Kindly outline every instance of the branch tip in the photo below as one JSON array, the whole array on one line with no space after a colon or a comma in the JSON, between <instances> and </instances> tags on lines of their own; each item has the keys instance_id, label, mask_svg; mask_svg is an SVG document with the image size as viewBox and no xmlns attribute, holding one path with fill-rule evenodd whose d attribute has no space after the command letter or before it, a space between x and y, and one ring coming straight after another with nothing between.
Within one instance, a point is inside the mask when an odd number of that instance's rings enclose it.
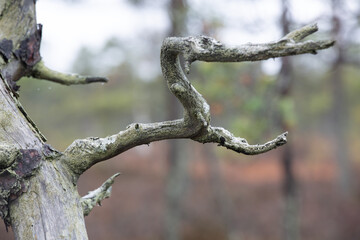
<instances>
[{"instance_id":1,"label":"branch tip","mask_svg":"<svg viewBox=\"0 0 360 240\"><path fill-rule=\"evenodd\" d=\"M227 130L223 128L217 127L213 127L209 126L202 134L192 139L202 143L218 143L218 146L222 146L239 153L242 153L248 155L255 155L259 154L264 153L271 150L283 145L287 143L287 136L288 132L283 133L274 139L263 144L259 144L251 145L243 138L239 137L235 137L232 133Z\"/></svg>"},{"instance_id":2,"label":"branch tip","mask_svg":"<svg viewBox=\"0 0 360 240\"><path fill-rule=\"evenodd\" d=\"M91 83L98 82L107 83L109 80L107 78L99 77L87 77L85 80L86 83Z\"/></svg>"},{"instance_id":3,"label":"branch tip","mask_svg":"<svg viewBox=\"0 0 360 240\"><path fill-rule=\"evenodd\" d=\"M287 143L287 138L288 132L284 132L284 133L280 135L276 138L276 142L277 146L279 146L283 145Z\"/></svg>"},{"instance_id":4,"label":"branch tip","mask_svg":"<svg viewBox=\"0 0 360 240\"><path fill-rule=\"evenodd\" d=\"M314 24L309 24L304 26L289 33L280 40L291 40L295 42L299 42L301 40L319 30L318 29L317 23L312 23Z\"/></svg>"},{"instance_id":5,"label":"branch tip","mask_svg":"<svg viewBox=\"0 0 360 240\"><path fill-rule=\"evenodd\" d=\"M100 205L101 207L101 201L105 199L105 198L109 198L111 194L112 187L111 187L114 182L115 178L121 174L122 173L116 173L108 179L98 188L92 191L91 191L86 195L82 197L80 201L83 209L84 215L87 216L96 205Z\"/></svg>"}]
</instances>

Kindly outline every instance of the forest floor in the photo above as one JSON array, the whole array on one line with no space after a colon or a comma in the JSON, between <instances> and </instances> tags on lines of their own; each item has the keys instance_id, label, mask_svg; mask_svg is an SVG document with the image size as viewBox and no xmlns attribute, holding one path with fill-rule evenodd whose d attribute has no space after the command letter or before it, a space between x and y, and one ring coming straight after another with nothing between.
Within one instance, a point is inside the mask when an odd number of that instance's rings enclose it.
<instances>
[{"instance_id":1,"label":"forest floor","mask_svg":"<svg viewBox=\"0 0 360 240\"><path fill-rule=\"evenodd\" d=\"M213 155L217 158L211 165L202 144L189 143L187 148L190 155L185 187L180 202L182 240L220 240L227 239L226 234L230 230L240 233L243 240L275 240L282 239L283 225L284 201L282 187L282 170L279 155L280 149L258 156L241 156L220 151ZM165 192L168 172L164 151L167 146L165 141L133 149L109 161L102 163L86 172L79 180L79 189L81 196L97 187L110 176L118 171L123 173L116 180L111 198L103 201L102 206L94 209L86 219L87 227L90 239L125 240L164 240L166 208ZM360 190L360 171L359 164L353 164L353 178L350 195L339 188L337 167L328 143L320 141L313 150L310 144L300 143L295 151L295 172L298 184L299 228L301 239L316 240L360 239ZM0 240L13 239L11 229L8 235L0 226Z\"/></svg>"}]
</instances>

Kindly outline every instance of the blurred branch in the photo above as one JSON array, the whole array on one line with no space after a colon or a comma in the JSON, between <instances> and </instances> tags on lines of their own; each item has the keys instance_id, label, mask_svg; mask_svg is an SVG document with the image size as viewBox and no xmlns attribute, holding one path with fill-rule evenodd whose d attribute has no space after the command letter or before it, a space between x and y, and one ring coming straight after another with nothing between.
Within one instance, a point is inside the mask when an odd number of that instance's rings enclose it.
<instances>
[{"instance_id":1,"label":"blurred branch","mask_svg":"<svg viewBox=\"0 0 360 240\"><path fill-rule=\"evenodd\" d=\"M87 216L96 205L100 205L101 207L101 201L105 199L110 197L112 188L111 187L114 182L115 178L120 175L120 173L116 173L102 184L100 187L95 190L91 191L86 195L81 198L80 202L82 206L83 210L85 216Z\"/></svg>"},{"instance_id":2,"label":"blurred branch","mask_svg":"<svg viewBox=\"0 0 360 240\"><path fill-rule=\"evenodd\" d=\"M230 62L257 61L271 58L308 53L314 53L318 50L324 49L333 45L335 41L312 41L298 42L298 41L316 31L316 25L309 25L293 32L276 42L260 44L248 44L235 47L227 47L214 39L205 36L193 37L171 37L164 40L161 50L161 65L163 74L170 91L175 95L184 107L184 115L182 119L157 123L141 124L132 124L127 129L107 138L91 138L76 140L64 151L63 160L75 174L79 175L96 163L110 158L138 145L166 139L181 138L189 138L204 143L214 142L220 145L237 152L251 155L263 153L286 143L286 132L275 139L262 145L248 145L245 139L235 137L228 131L222 128L218 128L210 126L210 108L206 101L189 82L182 70L179 60L179 55L183 54L186 62L185 68L188 72L191 62L198 60L212 62Z\"/></svg>"},{"instance_id":3,"label":"blurred branch","mask_svg":"<svg viewBox=\"0 0 360 240\"><path fill-rule=\"evenodd\" d=\"M67 74L58 72L53 70L46 67L43 61L41 60L34 66L31 72L30 76L31 76L38 79L47 80L53 82L54 82L65 85L70 85L87 84L97 82L108 82L108 79L101 77L88 77L75 74Z\"/></svg>"}]
</instances>

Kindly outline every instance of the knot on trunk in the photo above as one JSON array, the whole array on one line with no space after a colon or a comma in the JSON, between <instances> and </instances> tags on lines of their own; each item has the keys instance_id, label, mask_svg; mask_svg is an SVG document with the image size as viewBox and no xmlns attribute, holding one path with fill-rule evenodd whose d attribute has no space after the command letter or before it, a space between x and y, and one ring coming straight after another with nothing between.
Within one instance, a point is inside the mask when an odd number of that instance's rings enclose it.
<instances>
[{"instance_id":1,"label":"knot on trunk","mask_svg":"<svg viewBox=\"0 0 360 240\"><path fill-rule=\"evenodd\" d=\"M39 168L41 161L42 157L37 150L33 149L18 149L14 150L9 154L8 150L6 149L0 151L0 162L2 163L11 164L0 171L0 216L4 221L6 226L10 226L10 218L8 208L8 204L12 201L16 199L23 193L27 191L27 184L25 179L30 177L35 174L35 170Z\"/></svg>"}]
</instances>

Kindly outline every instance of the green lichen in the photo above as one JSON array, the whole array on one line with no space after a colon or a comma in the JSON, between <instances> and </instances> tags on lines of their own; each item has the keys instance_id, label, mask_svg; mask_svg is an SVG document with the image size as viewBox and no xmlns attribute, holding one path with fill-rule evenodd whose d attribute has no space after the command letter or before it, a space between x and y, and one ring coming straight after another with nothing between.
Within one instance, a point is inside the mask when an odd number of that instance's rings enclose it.
<instances>
[{"instance_id":1,"label":"green lichen","mask_svg":"<svg viewBox=\"0 0 360 240\"><path fill-rule=\"evenodd\" d=\"M13 119L13 114L9 113L10 112L3 110L5 109L0 109L0 126L4 129L6 129L11 126L10 122L11 123ZM2 105L1 101L0 104L1 105Z\"/></svg>"},{"instance_id":2,"label":"green lichen","mask_svg":"<svg viewBox=\"0 0 360 240\"><path fill-rule=\"evenodd\" d=\"M10 167L19 156L20 153L19 150L12 146L9 146L4 144L0 144L0 170L3 169Z\"/></svg>"},{"instance_id":3,"label":"green lichen","mask_svg":"<svg viewBox=\"0 0 360 240\"><path fill-rule=\"evenodd\" d=\"M36 27L36 21L34 13L35 9L35 5L33 4L25 4L20 1L7 0L1 1L3 7L0 13L0 27L1 31L0 34L0 39L6 38L12 40L14 44L15 49L19 47L20 42L24 36L26 36L29 32L29 25ZM34 9L28 9L33 7ZM13 30L16 29L16 31Z\"/></svg>"}]
</instances>

